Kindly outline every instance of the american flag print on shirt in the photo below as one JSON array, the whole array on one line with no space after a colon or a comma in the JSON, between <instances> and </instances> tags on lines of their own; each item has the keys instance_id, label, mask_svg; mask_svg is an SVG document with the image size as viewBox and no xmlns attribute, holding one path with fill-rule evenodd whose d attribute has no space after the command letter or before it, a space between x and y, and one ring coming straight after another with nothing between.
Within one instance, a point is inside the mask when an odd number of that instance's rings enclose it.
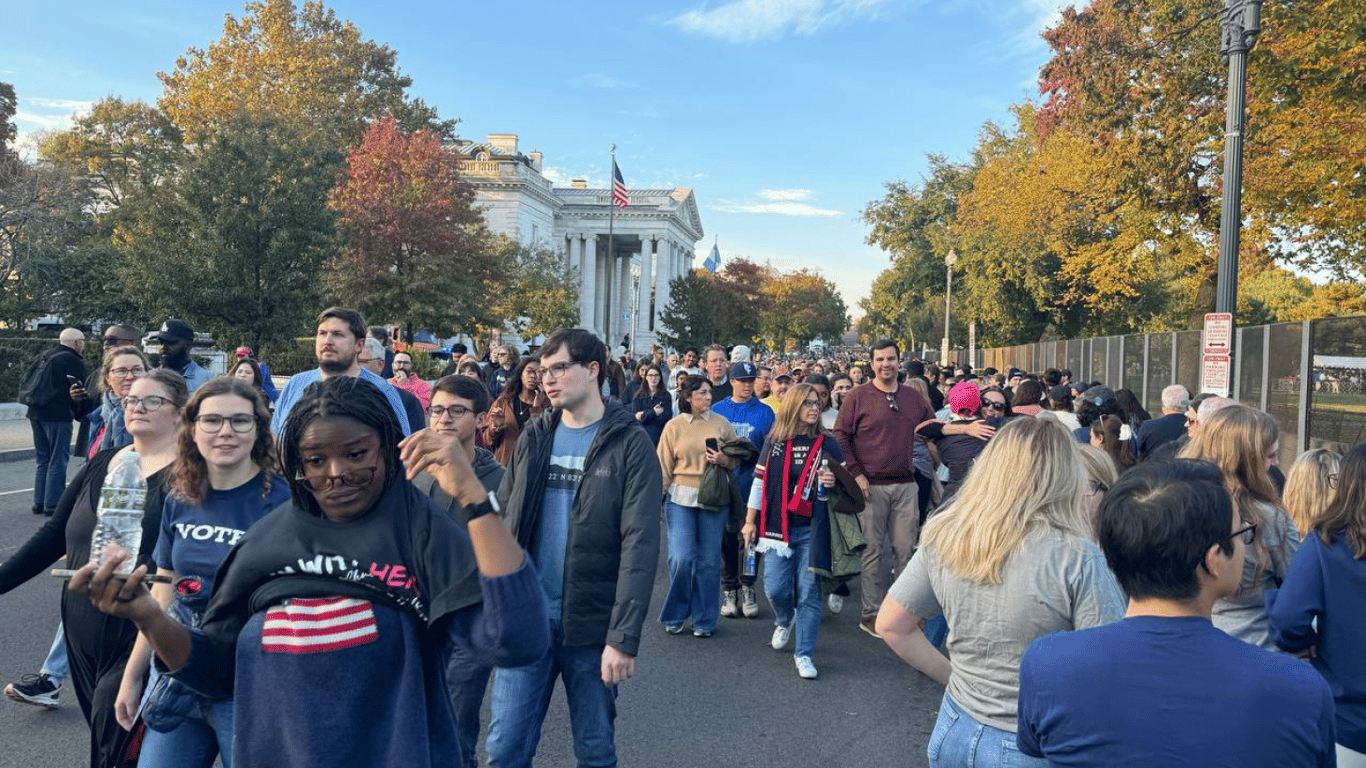
<instances>
[{"instance_id":1,"label":"american flag print on shirt","mask_svg":"<svg viewBox=\"0 0 1366 768\"><path fill-rule=\"evenodd\" d=\"M266 652L300 654L334 651L374 642L378 635L376 620L371 603L363 599L337 597L309 599L297 598L267 610L262 635L262 650Z\"/></svg>"}]
</instances>

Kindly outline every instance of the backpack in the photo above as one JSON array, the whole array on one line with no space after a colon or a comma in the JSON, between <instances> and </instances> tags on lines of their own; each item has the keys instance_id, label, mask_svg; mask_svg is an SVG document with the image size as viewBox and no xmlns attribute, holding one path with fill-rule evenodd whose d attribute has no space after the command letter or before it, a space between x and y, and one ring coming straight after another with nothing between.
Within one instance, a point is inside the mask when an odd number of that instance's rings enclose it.
<instances>
[{"instance_id":1,"label":"backpack","mask_svg":"<svg viewBox=\"0 0 1366 768\"><path fill-rule=\"evenodd\" d=\"M23 405L33 407L42 407L59 395L59 389L52 384L51 365L53 359L60 350L50 349L39 355L30 366L21 383L18 394L18 402Z\"/></svg>"}]
</instances>

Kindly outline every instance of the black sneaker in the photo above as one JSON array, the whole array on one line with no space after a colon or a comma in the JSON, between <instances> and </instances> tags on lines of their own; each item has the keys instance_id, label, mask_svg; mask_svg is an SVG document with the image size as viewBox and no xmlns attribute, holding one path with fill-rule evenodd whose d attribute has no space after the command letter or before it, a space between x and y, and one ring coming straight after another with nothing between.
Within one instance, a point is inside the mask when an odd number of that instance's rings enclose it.
<instances>
[{"instance_id":1,"label":"black sneaker","mask_svg":"<svg viewBox=\"0 0 1366 768\"><path fill-rule=\"evenodd\" d=\"M11 683L5 686L5 694L13 700L47 708L56 708L58 704L58 699L60 688L47 674L30 674L24 676L19 683Z\"/></svg>"}]
</instances>

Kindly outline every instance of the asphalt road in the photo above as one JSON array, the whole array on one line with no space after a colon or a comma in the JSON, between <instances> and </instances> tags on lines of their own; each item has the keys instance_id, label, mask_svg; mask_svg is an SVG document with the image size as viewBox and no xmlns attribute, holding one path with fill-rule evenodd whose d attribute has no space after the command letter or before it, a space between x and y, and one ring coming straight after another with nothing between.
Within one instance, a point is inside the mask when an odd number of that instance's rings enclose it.
<instances>
[{"instance_id":1,"label":"asphalt road","mask_svg":"<svg viewBox=\"0 0 1366 768\"><path fill-rule=\"evenodd\" d=\"M655 621L648 624L634 678L620 688L616 739L622 766L922 766L942 688L900 662L885 645L857 630L857 592L841 615L825 615L817 648L818 681L797 678L790 651L779 653L768 647L773 614L761 595L761 617L753 620L723 620L717 634L709 639L667 635ZM62 691L60 708L45 710L0 698L0 768L68 768L87 764L88 733L69 684ZM60 582L43 574L0 598L0 682L17 680L21 674L38 671L57 625ZM0 463L0 559L8 558L42 521L29 512L32 462ZM558 690L550 707L536 765L557 767L575 765L562 689ZM662 602L667 571L661 558L652 611Z\"/></svg>"}]
</instances>

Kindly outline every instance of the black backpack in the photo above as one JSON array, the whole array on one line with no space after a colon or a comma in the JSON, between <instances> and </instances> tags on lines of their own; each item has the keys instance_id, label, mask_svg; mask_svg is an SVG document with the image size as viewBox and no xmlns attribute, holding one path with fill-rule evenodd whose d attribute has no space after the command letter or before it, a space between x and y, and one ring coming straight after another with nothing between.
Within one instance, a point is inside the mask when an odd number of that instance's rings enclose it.
<instances>
[{"instance_id":1,"label":"black backpack","mask_svg":"<svg viewBox=\"0 0 1366 768\"><path fill-rule=\"evenodd\" d=\"M23 405L33 407L41 407L49 403L60 394L60 389L52 383L52 359L62 350L58 349L49 349L37 357L28 370L23 379L18 392L18 402Z\"/></svg>"}]
</instances>

